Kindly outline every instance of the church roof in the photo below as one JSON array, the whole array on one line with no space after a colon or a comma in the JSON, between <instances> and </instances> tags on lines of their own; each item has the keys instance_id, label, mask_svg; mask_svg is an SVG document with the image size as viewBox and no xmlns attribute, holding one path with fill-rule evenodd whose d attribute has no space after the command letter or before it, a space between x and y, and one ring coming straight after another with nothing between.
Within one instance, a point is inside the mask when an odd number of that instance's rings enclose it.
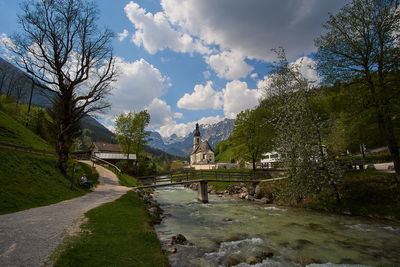
<instances>
[{"instance_id":1,"label":"church roof","mask_svg":"<svg viewBox=\"0 0 400 267\"><path fill-rule=\"evenodd\" d=\"M192 154L195 154L201 152L211 152L209 151L213 152L212 148L211 147L208 142L209 141L203 141L193 150Z\"/></svg>"},{"instance_id":2,"label":"church roof","mask_svg":"<svg viewBox=\"0 0 400 267\"><path fill-rule=\"evenodd\" d=\"M200 134L199 127L198 123L196 123L196 127L193 133L195 135L193 136L197 136L200 137L201 135Z\"/></svg>"}]
</instances>

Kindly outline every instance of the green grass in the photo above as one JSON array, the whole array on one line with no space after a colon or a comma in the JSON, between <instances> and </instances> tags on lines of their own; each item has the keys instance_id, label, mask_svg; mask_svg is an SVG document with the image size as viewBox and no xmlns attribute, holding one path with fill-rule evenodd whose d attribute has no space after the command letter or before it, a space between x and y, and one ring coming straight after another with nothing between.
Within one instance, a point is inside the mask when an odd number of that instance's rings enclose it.
<instances>
[{"instance_id":1,"label":"green grass","mask_svg":"<svg viewBox=\"0 0 400 267\"><path fill-rule=\"evenodd\" d=\"M76 236L69 238L59 253L55 262L55 266L165 266L169 266L166 255L162 252L159 241L151 225L151 220L143 202L135 192L129 192L113 202L104 204L90 211L85 214L89 220L81 226L82 231Z\"/></svg>"},{"instance_id":2,"label":"green grass","mask_svg":"<svg viewBox=\"0 0 400 267\"><path fill-rule=\"evenodd\" d=\"M62 175L60 171L56 168L56 160L54 157L26 154L13 151L0 151L0 172L1 176L0 183L0 214L10 213L35 207L49 205L64 200L84 195L86 193L91 191L76 185L71 186L70 180ZM82 163L78 163L79 168L75 173L75 179L78 179L83 173L89 171L90 167ZM97 181L98 174L96 175L90 174L89 180Z\"/></svg>"},{"instance_id":3,"label":"green grass","mask_svg":"<svg viewBox=\"0 0 400 267\"><path fill-rule=\"evenodd\" d=\"M25 127L13 118L4 112L0 110L0 142L10 143L11 144L23 146L30 147L37 149L49 151L54 151L54 149L49 145L41 138Z\"/></svg>"}]
</instances>

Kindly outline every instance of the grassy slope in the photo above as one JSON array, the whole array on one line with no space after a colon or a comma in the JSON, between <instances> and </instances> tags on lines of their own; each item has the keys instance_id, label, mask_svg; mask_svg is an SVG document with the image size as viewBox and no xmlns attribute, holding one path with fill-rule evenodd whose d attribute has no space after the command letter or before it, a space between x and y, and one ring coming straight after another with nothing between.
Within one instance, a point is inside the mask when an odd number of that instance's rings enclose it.
<instances>
[{"instance_id":1,"label":"grassy slope","mask_svg":"<svg viewBox=\"0 0 400 267\"><path fill-rule=\"evenodd\" d=\"M169 266L166 255L162 252L159 241L151 225L151 221L143 202L135 192L129 192L114 202L104 204L99 207L89 211L85 214L89 221L81 226L82 232L77 236L70 238L62 249L56 260L55 266Z\"/></svg>"},{"instance_id":2,"label":"grassy slope","mask_svg":"<svg viewBox=\"0 0 400 267\"><path fill-rule=\"evenodd\" d=\"M2 111L0 109L0 142L10 143L12 144L29 147L49 151L53 151L55 150L44 141L44 140L22 125L14 119Z\"/></svg>"},{"instance_id":3,"label":"grassy slope","mask_svg":"<svg viewBox=\"0 0 400 267\"><path fill-rule=\"evenodd\" d=\"M72 186L69 180L63 176L59 170L55 167L56 161L54 157L25 154L12 151L0 151L0 172L1 176L0 183L0 214L10 213L34 207L49 205L64 200L69 199L83 195L90 190L76 186ZM74 178L76 179L85 172L90 172L90 167L79 162L80 169L75 172ZM88 178L97 182L97 175L92 175Z\"/></svg>"}]
</instances>

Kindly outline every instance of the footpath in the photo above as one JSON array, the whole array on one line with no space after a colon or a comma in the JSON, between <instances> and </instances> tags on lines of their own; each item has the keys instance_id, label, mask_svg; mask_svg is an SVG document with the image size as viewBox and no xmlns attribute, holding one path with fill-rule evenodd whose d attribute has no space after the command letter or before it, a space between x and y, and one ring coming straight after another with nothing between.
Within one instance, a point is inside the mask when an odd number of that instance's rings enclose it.
<instances>
[{"instance_id":1,"label":"footpath","mask_svg":"<svg viewBox=\"0 0 400 267\"><path fill-rule=\"evenodd\" d=\"M110 202L115 200L127 192L130 188L119 185L117 176L109 170L99 165L95 165L99 175L99 184L92 193L89 193L84 196L64 201L48 206L40 207L0 216L0 266L42 266L47 260L61 242L65 235L76 230L83 218L84 213L104 203ZM91 164L88 160L83 163Z\"/></svg>"}]
</instances>

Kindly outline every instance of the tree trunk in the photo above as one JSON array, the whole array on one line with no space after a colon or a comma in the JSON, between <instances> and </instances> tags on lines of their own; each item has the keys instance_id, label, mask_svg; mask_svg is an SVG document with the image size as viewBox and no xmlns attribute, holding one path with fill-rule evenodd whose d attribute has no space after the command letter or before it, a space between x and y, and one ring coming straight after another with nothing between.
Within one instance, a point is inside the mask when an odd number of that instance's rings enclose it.
<instances>
[{"instance_id":1,"label":"tree trunk","mask_svg":"<svg viewBox=\"0 0 400 267\"><path fill-rule=\"evenodd\" d=\"M254 158L252 161L253 169L254 172L256 169L256 161Z\"/></svg>"}]
</instances>

